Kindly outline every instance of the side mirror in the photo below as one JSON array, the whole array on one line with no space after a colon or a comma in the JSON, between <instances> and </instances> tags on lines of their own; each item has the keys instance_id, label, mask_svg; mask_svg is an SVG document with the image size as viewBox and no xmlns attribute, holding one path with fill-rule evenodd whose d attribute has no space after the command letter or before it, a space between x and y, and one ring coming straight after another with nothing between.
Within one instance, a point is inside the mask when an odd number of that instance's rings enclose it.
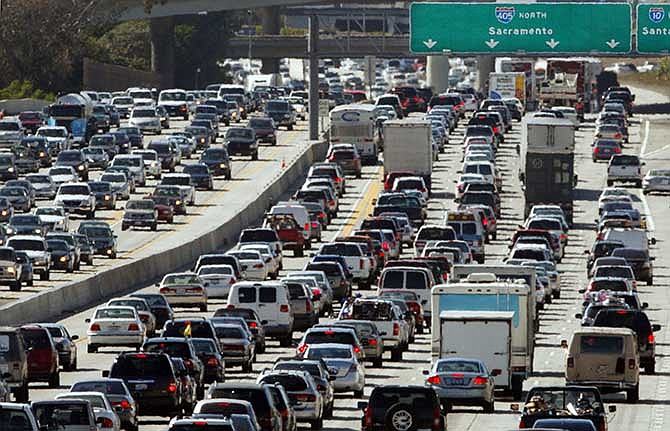
<instances>
[{"instance_id":1,"label":"side mirror","mask_svg":"<svg viewBox=\"0 0 670 431\"><path fill-rule=\"evenodd\" d=\"M578 293L582 293L582 294L586 292L586 289L580 289L579 288Z\"/></svg>"},{"instance_id":2,"label":"side mirror","mask_svg":"<svg viewBox=\"0 0 670 431\"><path fill-rule=\"evenodd\" d=\"M422 374L427 376L428 375L430 374L429 370L422 370Z\"/></svg>"},{"instance_id":3,"label":"side mirror","mask_svg":"<svg viewBox=\"0 0 670 431\"><path fill-rule=\"evenodd\" d=\"M643 302L641 306L642 309L645 309L649 307L649 306L648 302Z\"/></svg>"},{"instance_id":4,"label":"side mirror","mask_svg":"<svg viewBox=\"0 0 670 431\"><path fill-rule=\"evenodd\" d=\"M561 340L560 346L562 347L560 348L566 349L568 348L568 344L567 340Z\"/></svg>"},{"instance_id":5,"label":"side mirror","mask_svg":"<svg viewBox=\"0 0 670 431\"><path fill-rule=\"evenodd\" d=\"M72 335L71 338L73 341L76 340L80 339L79 338L79 336L77 335Z\"/></svg>"},{"instance_id":6,"label":"side mirror","mask_svg":"<svg viewBox=\"0 0 670 431\"><path fill-rule=\"evenodd\" d=\"M496 376L501 375L502 371L501 369L492 369L490 375L492 376Z\"/></svg>"},{"instance_id":7,"label":"side mirror","mask_svg":"<svg viewBox=\"0 0 670 431\"><path fill-rule=\"evenodd\" d=\"M109 370L103 370L102 372L102 376L103 378L107 378L111 375L110 374Z\"/></svg>"},{"instance_id":8,"label":"side mirror","mask_svg":"<svg viewBox=\"0 0 670 431\"><path fill-rule=\"evenodd\" d=\"M652 324L652 331L655 332L660 331L661 329L661 325L659 324Z\"/></svg>"},{"instance_id":9,"label":"side mirror","mask_svg":"<svg viewBox=\"0 0 670 431\"><path fill-rule=\"evenodd\" d=\"M84 323L90 323L91 321L91 319L90 318L86 318L84 321L86 322Z\"/></svg>"},{"instance_id":10,"label":"side mirror","mask_svg":"<svg viewBox=\"0 0 670 431\"><path fill-rule=\"evenodd\" d=\"M510 405L510 409L513 411L519 411L519 404L515 403L511 404Z\"/></svg>"},{"instance_id":11,"label":"side mirror","mask_svg":"<svg viewBox=\"0 0 670 431\"><path fill-rule=\"evenodd\" d=\"M616 412L617 407L615 406L617 405L610 405L608 406L608 410L611 414L612 413Z\"/></svg>"},{"instance_id":12,"label":"side mirror","mask_svg":"<svg viewBox=\"0 0 670 431\"><path fill-rule=\"evenodd\" d=\"M329 374L333 377L337 375L338 371L337 369L333 368L329 368L328 370Z\"/></svg>"},{"instance_id":13,"label":"side mirror","mask_svg":"<svg viewBox=\"0 0 670 431\"><path fill-rule=\"evenodd\" d=\"M583 317L584 316L580 313L577 313L574 315L576 319L582 319Z\"/></svg>"},{"instance_id":14,"label":"side mirror","mask_svg":"<svg viewBox=\"0 0 670 431\"><path fill-rule=\"evenodd\" d=\"M368 406L368 402L363 401L359 401L357 404L357 407L361 410L365 410Z\"/></svg>"}]
</instances>

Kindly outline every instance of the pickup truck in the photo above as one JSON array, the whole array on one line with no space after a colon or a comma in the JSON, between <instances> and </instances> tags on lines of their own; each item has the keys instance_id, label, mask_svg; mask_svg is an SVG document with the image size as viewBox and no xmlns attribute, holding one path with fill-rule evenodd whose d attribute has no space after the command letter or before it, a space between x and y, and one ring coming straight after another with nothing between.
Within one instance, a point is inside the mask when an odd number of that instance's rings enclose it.
<instances>
[{"instance_id":1,"label":"pickup truck","mask_svg":"<svg viewBox=\"0 0 670 431\"><path fill-rule=\"evenodd\" d=\"M408 196L403 193L388 193L380 196L378 200L374 201L373 215L377 216L383 213L398 212L406 214L411 223L416 226L423 225L426 215L426 211L422 206L418 198L412 196Z\"/></svg>"},{"instance_id":2,"label":"pickup truck","mask_svg":"<svg viewBox=\"0 0 670 431\"><path fill-rule=\"evenodd\" d=\"M608 187L613 186L615 182L634 182L636 188L641 188L642 184L642 175L641 166L645 166L645 163L640 161L639 156L632 155L614 154L609 162L607 173L607 183Z\"/></svg>"},{"instance_id":3,"label":"pickup truck","mask_svg":"<svg viewBox=\"0 0 670 431\"><path fill-rule=\"evenodd\" d=\"M333 242L322 245L317 254L320 255L338 255L343 257L348 265L348 269L352 272L354 280L358 282L359 289L368 289L371 285L373 281L374 275L372 258L366 255L359 244L354 242Z\"/></svg>"},{"instance_id":4,"label":"pickup truck","mask_svg":"<svg viewBox=\"0 0 670 431\"><path fill-rule=\"evenodd\" d=\"M384 345L384 350L391 350L391 359L394 361L402 361L403 352L408 349L409 337L409 327L406 321L402 317L399 308L390 301L378 298L374 299L369 299L357 298L352 302L348 302L344 304L340 313L338 319L344 319L365 320L373 322L383 339Z\"/></svg>"},{"instance_id":5,"label":"pickup truck","mask_svg":"<svg viewBox=\"0 0 670 431\"><path fill-rule=\"evenodd\" d=\"M267 217L264 223L263 227L272 229L276 232L281 243L281 247L276 247L274 248L279 251L281 257L281 250L294 250L294 257L301 257L304 255L305 241L301 228L295 219L291 214L275 214Z\"/></svg>"},{"instance_id":6,"label":"pickup truck","mask_svg":"<svg viewBox=\"0 0 670 431\"><path fill-rule=\"evenodd\" d=\"M179 173L171 173L169 174L164 174L161 181L161 185L171 185L178 186L182 192L184 199L188 205L195 205L195 187L193 186L191 178L189 174Z\"/></svg>"},{"instance_id":7,"label":"pickup truck","mask_svg":"<svg viewBox=\"0 0 670 431\"><path fill-rule=\"evenodd\" d=\"M516 404L512 404L512 410L521 410L521 416L518 429L527 429L532 428L537 420L548 418L570 418L591 420L596 430L607 430L607 414L598 389L591 386L535 386L528 391L524 405L522 409ZM616 411L616 406L610 405L607 411L611 413Z\"/></svg>"}]
</instances>

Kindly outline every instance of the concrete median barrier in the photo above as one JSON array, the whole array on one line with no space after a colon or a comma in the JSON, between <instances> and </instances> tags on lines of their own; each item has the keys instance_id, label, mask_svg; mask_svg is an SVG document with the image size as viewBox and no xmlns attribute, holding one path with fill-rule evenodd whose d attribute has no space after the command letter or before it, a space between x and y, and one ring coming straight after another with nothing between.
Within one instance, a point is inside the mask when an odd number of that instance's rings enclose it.
<instances>
[{"instance_id":1,"label":"concrete median barrier","mask_svg":"<svg viewBox=\"0 0 670 431\"><path fill-rule=\"evenodd\" d=\"M260 221L271 202L277 201L296 181L301 180L313 162L323 161L328 145L324 142L314 142L293 160L286 160L286 167L280 171L274 179L264 186L256 199L245 204L234 217L226 220L214 229L179 246L122 264L96 274L84 280L53 288L0 307L0 325L15 325L29 322L44 321L54 321L61 317L103 302L110 298L128 293L157 281L167 272L191 269L199 255L216 251L236 243L241 230Z\"/></svg>"}]
</instances>

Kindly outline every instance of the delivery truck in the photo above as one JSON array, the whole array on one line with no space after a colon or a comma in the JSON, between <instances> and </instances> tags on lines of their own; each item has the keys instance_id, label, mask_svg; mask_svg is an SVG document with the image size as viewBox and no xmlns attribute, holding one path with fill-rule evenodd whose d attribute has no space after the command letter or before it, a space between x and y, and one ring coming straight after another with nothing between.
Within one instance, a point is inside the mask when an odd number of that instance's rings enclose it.
<instances>
[{"instance_id":1,"label":"delivery truck","mask_svg":"<svg viewBox=\"0 0 670 431\"><path fill-rule=\"evenodd\" d=\"M432 167L433 163L432 130L431 122L410 117L402 120L386 120L383 125L384 145L384 180L388 174L395 172L409 172L422 177L428 188L431 188Z\"/></svg>"},{"instance_id":2,"label":"delivery truck","mask_svg":"<svg viewBox=\"0 0 670 431\"><path fill-rule=\"evenodd\" d=\"M442 311L439 316L439 326L435 327L434 334L439 335L438 339L439 358L476 358L482 361L490 371L496 370L495 387L502 389L513 389L513 384L511 355L512 357L512 329L515 313L511 311L457 311ZM520 395L514 399L520 399Z\"/></svg>"},{"instance_id":3,"label":"delivery truck","mask_svg":"<svg viewBox=\"0 0 670 431\"><path fill-rule=\"evenodd\" d=\"M525 74L522 72L510 72L506 73L489 73L489 98L494 99L500 99L517 98L525 107L526 103L526 93Z\"/></svg>"}]
</instances>

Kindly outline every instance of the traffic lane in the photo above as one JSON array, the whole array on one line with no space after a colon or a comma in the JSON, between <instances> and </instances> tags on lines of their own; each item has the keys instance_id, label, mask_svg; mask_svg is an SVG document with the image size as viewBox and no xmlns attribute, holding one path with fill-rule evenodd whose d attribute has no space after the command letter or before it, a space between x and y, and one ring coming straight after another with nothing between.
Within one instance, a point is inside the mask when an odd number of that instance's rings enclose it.
<instances>
[{"instance_id":1,"label":"traffic lane","mask_svg":"<svg viewBox=\"0 0 670 431\"><path fill-rule=\"evenodd\" d=\"M304 122L293 131L282 131L278 133L279 145L273 146L264 145L260 148L259 161L251 161L246 157L232 157L233 179L229 182L220 177L215 178L215 191L196 191L196 205L188 208L188 215L175 215L175 223L169 225L159 224L158 233L147 230L135 230L121 231L120 223L123 213L124 201L118 201L116 210L96 210L96 219L110 223L119 237L119 256L116 260L96 255L93 266L82 265L80 270L73 273L52 271L50 281L41 281L36 279L32 287L24 287L21 292L1 291L0 296L0 305L38 293L44 289L80 280L93 275L102 270L115 266L127 259L146 255L175 245L199 233L203 233L219 225L221 220L227 216L232 217L239 208L249 202L248 186L253 183L256 192L267 185L282 170L282 163L288 163L304 149L307 137ZM139 198L151 192L158 181L149 178L146 187L137 187L131 198ZM70 231L76 231L83 218L75 215L70 218ZM43 206L53 205L53 201L39 200L36 205ZM183 129L183 125L173 122L171 132ZM91 180L97 179L103 172L95 170L91 174ZM197 156L190 160L184 159L183 165L197 162ZM145 135L145 146L154 137ZM215 145L222 145L221 139ZM196 224L195 228L188 224Z\"/></svg>"}]
</instances>

